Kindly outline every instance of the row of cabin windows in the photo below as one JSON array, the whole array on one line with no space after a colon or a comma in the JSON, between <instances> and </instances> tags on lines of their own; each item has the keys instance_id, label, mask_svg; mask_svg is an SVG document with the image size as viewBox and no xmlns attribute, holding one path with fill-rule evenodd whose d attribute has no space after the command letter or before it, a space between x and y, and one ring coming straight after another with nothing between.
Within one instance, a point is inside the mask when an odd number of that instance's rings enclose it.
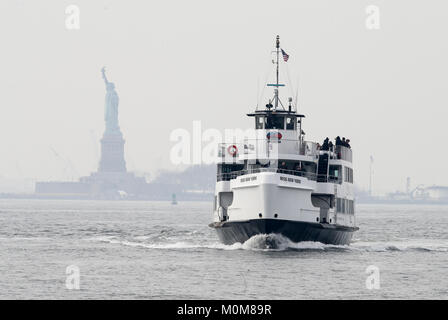
<instances>
[{"instance_id":1,"label":"row of cabin windows","mask_svg":"<svg viewBox=\"0 0 448 320\"><path fill-rule=\"evenodd\" d=\"M285 172L292 171L300 171L306 173L315 174L317 170L317 164L313 162L306 161L292 160L285 160L279 159L277 165L278 169L283 170L285 170Z\"/></svg>"},{"instance_id":2,"label":"row of cabin windows","mask_svg":"<svg viewBox=\"0 0 448 320\"><path fill-rule=\"evenodd\" d=\"M256 129L271 129L284 130L286 127L286 130L295 130L296 128L296 117L285 116L281 116L275 115L277 116L257 116L255 117L256 125Z\"/></svg>"},{"instance_id":3,"label":"row of cabin windows","mask_svg":"<svg viewBox=\"0 0 448 320\"><path fill-rule=\"evenodd\" d=\"M354 202L353 200L338 198L336 198L336 212L339 213L354 214Z\"/></svg>"},{"instance_id":4,"label":"row of cabin windows","mask_svg":"<svg viewBox=\"0 0 448 320\"><path fill-rule=\"evenodd\" d=\"M235 172L240 171L244 169L244 164L219 164L218 167L218 174L223 174Z\"/></svg>"},{"instance_id":5,"label":"row of cabin windows","mask_svg":"<svg viewBox=\"0 0 448 320\"><path fill-rule=\"evenodd\" d=\"M344 167L345 172L344 175L344 181L346 182L353 183L353 169L348 167Z\"/></svg>"},{"instance_id":6,"label":"row of cabin windows","mask_svg":"<svg viewBox=\"0 0 448 320\"><path fill-rule=\"evenodd\" d=\"M240 175L244 173L243 170L249 170L245 173L254 173L263 171L263 169L277 169L279 173L294 174L307 177L312 180L316 179L315 172L316 174L317 167L316 163L307 161L278 160L278 164L270 164L268 161L266 164L260 163L257 159L256 163L248 163L247 160L245 164L218 164L218 181L223 180L229 180L236 177L235 175Z\"/></svg>"},{"instance_id":7,"label":"row of cabin windows","mask_svg":"<svg viewBox=\"0 0 448 320\"><path fill-rule=\"evenodd\" d=\"M218 164L218 174L229 173L245 170L254 170L262 168L276 168L285 170L290 171L303 171L309 173L316 173L317 166L315 162L303 161L279 160L277 165L268 164L270 163L264 164L260 163L257 159L256 163L236 164Z\"/></svg>"},{"instance_id":8,"label":"row of cabin windows","mask_svg":"<svg viewBox=\"0 0 448 320\"><path fill-rule=\"evenodd\" d=\"M248 170L255 173L257 169L268 168L278 168L281 172L288 173L291 171L296 171L303 172L305 176L309 176L310 179L315 180L315 176L311 176L317 172L317 166L315 162L284 160L278 160L277 166L273 166L268 164L261 164L257 159L256 163L236 164L218 164L218 175L228 174L244 170ZM342 184L342 165L329 165L328 182ZM344 167L344 182L353 183L353 168Z\"/></svg>"}]
</instances>

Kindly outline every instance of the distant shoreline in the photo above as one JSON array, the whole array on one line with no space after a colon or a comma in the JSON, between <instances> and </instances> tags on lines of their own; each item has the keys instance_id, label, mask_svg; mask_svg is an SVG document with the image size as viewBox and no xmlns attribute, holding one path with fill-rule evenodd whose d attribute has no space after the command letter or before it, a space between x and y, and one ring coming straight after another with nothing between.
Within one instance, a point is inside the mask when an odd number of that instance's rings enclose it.
<instances>
[{"instance_id":1,"label":"distant shoreline","mask_svg":"<svg viewBox=\"0 0 448 320\"><path fill-rule=\"evenodd\" d=\"M24 194L4 193L0 193L0 199L37 200L80 200L107 201L161 201L172 202L172 196L156 197L126 197L120 198L94 197L78 195L64 195L56 196L52 195L32 194ZM190 196L182 196L182 194L178 194L176 198L177 202L189 201L194 202L213 202L213 195L207 195L194 197Z\"/></svg>"},{"instance_id":2,"label":"distant shoreline","mask_svg":"<svg viewBox=\"0 0 448 320\"><path fill-rule=\"evenodd\" d=\"M90 200L95 201L151 201L172 202L172 195L160 197L138 197L116 198L99 197L97 198L88 196L74 195L60 195L60 196L36 194L32 193L28 194L10 193L0 193L0 199L35 200L82 200L86 201ZM420 200L371 200L357 199L355 204L364 205L431 205L448 205L448 199L436 201ZM213 202L213 194L208 194L200 196L194 196L178 194L175 199L179 202Z\"/></svg>"}]
</instances>

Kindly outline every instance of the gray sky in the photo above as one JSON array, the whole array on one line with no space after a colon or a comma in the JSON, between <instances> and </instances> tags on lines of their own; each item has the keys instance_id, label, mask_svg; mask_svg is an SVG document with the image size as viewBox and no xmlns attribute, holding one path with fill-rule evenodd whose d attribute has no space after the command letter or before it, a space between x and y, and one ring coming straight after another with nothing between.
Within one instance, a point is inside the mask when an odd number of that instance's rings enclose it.
<instances>
[{"instance_id":1,"label":"gray sky","mask_svg":"<svg viewBox=\"0 0 448 320\"><path fill-rule=\"evenodd\" d=\"M448 151L445 145L448 93L448 44L445 37L448 26L447 1L378 0L240 1L121 1L117 0L79 1L21 1L3 0L0 4L0 37L1 41L0 68L0 147L0 177L48 180L77 178L96 170L99 153L99 141L104 127L103 114L105 90L99 69L105 64L109 80L115 83L120 99L120 125L126 140L125 150L128 170L154 173L163 168L176 169L169 163L169 133L176 128L192 129L192 120L202 120L203 128L246 128L252 126L252 120L245 116L257 103L258 84L270 69L270 52L276 34L280 34L283 47L290 56L288 67L294 84L299 76L299 112L306 114L305 129L308 139L317 140L338 135L350 137L355 156L356 183L367 188L369 173L369 155L374 157L374 187L377 192L404 189L406 176L411 176L413 184L448 184L448 173L445 167ZM65 8L72 3L80 7L80 30L67 30ZM368 30L365 25L367 5L377 5L380 10L380 30Z\"/></svg>"}]
</instances>

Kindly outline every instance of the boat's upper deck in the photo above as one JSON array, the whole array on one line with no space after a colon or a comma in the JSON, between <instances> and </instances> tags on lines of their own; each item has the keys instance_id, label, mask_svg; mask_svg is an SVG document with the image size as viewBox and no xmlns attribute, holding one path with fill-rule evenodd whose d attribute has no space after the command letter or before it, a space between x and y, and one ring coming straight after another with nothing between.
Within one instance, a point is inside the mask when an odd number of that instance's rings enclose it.
<instances>
[{"instance_id":1,"label":"boat's upper deck","mask_svg":"<svg viewBox=\"0 0 448 320\"><path fill-rule=\"evenodd\" d=\"M234 179L238 176L255 173L272 172L288 175L302 176L317 182L341 182L341 172L345 170L352 172L352 151L344 139L336 138L333 144L327 137L321 147L317 142L306 141L302 126L305 115L297 113L297 95L294 103L292 97L287 97L288 104L283 103L278 89L286 85L279 82L279 60L280 48L279 37L277 37L276 46L276 79L266 86L274 88L274 96L268 100L263 110L257 108L254 112L246 114L255 120L254 127L249 136L239 137L232 137L232 142L219 144L218 153L218 181L226 181Z\"/></svg>"},{"instance_id":2,"label":"boat's upper deck","mask_svg":"<svg viewBox=\"0 0 448 320\"><path fill-rule=\"evenodd\" d=\"M317 142L303 141L296 139L284 139L280 131L269 131L266 138L258 139L246 139L242 142L236 143L221 143L218 147L218 163L226 163L241 162L245 160L270 159L284 159L310 161L317 161L319 156L323 153L328 153L331 160L340 160L352 163L352 149L341 145L337 145L332 147L327 150L322 150Z\"/></svg>"}]
</instances>

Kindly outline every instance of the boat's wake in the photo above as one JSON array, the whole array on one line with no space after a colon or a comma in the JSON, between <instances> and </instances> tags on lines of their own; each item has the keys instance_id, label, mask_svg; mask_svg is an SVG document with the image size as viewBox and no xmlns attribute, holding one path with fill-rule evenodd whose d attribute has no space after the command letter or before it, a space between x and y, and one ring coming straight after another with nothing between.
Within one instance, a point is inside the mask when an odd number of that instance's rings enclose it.
<instances>
[{"instance_id":1,"label":"boat's wake","mask_svg":"<svg viewBox=\"0 0 448 320\"><path fill-rule=\"evenodd\" d=\"M345 250L350 248L347 246L329 245L318 242L307 241L305 242L294 242L280 234L260 234L252 237L242 244L240 244L240 249L253 250L263 250L282 251L293 250L297 251L304 250Z\"/></svg>"},{"instance_id":2,"label":"boat's wake","mask_svg":"<svg viewBox=\"0 0 448 320\"><path fill-rule=\"evenodd\" d=\"M337 251L360 252L390 252L394 251L403 252L410 251L433 252L448 252L448 239L433 240L427 239L415 239L379 242L361 241L355 241L349 245L334 245L308 241L296 243L279 234L260 234L252 237L243 243L237 243L230 245L225 245L219 242L207 242L190 239L185 241L151 242L143 237L126 238L126 239L114 236L100 236L87 239L93 241L98 241L111 244L131 247L151 249L186 250L202 249L225 250L273 251Z\"/></svg>"},{"instance_id":3,"label":"boat's wake","mask_svg":"<svg viewBox=\"0 0 448 320\"><path fill-rule=\"evenodd\" d=\"M448 239L407 239L405 240L401 240L380 242L364 241L359 241L353 242L350 246L351 250L356 250L370 252L389 252L394 251L405 252L410 251L433 252L448 252Z\"/></svg>"}]
</instances>

